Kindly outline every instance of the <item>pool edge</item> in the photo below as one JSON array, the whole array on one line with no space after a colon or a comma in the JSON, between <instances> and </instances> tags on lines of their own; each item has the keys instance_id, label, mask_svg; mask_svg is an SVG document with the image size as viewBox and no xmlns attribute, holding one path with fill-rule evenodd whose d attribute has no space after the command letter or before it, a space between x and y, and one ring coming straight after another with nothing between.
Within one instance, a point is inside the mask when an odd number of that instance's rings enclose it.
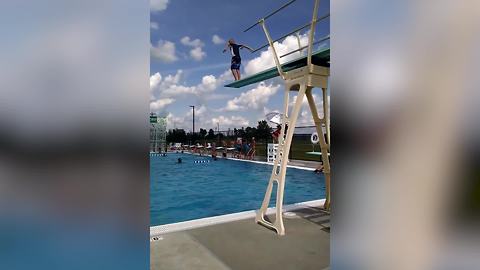
<instances>
[{"instance_id":1,"label":"pool edge","mask_svg":"<svg viewBox=\"0 0 480 270\"><path fill-rule=\"evenodd\" d=\"M229 214L204 218L181 222L167 224L163 225L153 226L150 227L150 238L162 235L164 234L182 231L194 229L203 227L213 225L231 222L255 217L258 210L250 210ZM318 199L320 200L315 200L286 205L283 208L284 212L292 211L303 208L308 207L320 207L324 205L325 199ZM267 214L270 215L275 213L275 207L267 208Z\"/></svg>"},{"instance_id":2,"label":"pool edge","mask_svg":"<svg viewBox=\"0 0 480 270\"><path fill-rule=\"evenodd\" d=\"M221 159L229 160L240 161L253 163L260 164L268 165L273 166L273 163L271 163L264 161L249 160L243 159L233 158L229 157L231 158L223 158ZM293 165L288 165L287 163L287 168L293 168L303 170L311 171L315 171L315 168L305 167ZM197 156L201 156L197 154L189 152L184 152L181 154L187 154ZM207 157L209 156L204 156Z\"/></svg>"}]
</instances>

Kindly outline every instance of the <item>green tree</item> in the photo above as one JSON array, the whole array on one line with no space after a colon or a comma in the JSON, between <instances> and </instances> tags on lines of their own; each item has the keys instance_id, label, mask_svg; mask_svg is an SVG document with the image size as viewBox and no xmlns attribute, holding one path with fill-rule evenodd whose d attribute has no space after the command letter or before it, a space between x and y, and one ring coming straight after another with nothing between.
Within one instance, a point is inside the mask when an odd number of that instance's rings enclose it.
<instances>
[{"instance_id":1,"label":"green tree","mask_svg":"<svg viewBox=\"0 0 480 270\"><path fill-rule=\"evenodd\" d=\"M207 130L205 129L200 128L199 134L201 139L205 138L205 137L207 134Z\"/></svg>"},{"instance_id":2,"label":"green tree","mask_svg":"<svg viewBox=\"0 0 480 270\"><path fill-rule=\"evenodd\" d=\"M245 130L243 126L242 128L237 130L237 136L239 137L243 137L241 138L245 137Z\"/></svg>"},{"instance_id":3,"label":"green tree","mask_svg":"<svg viewBox=\"0 0 480 270\"><path fill-rule=\"evenodd\" d=\"M263 121L259 121L256 130L256 139L259 140L268 141L271 137L272 129L268 124L266 120L261 120Z\"/></svg>"},{"instance_id":4,"label":"green tree","mask_svg":"<svg viewBox=\"0 0 480 270\"><path fill-rule=\"evenodd\" d=\"M186 143L187 139L187 136L185 130L181 129L172 129L174 130L169 130L166 137L167 142L178 143Z\"/></svg>"},{"instance_id":5,"label":"green tree","mask_svg":"<svg viewBox=\"0 0 480 270\"><path fill-rule=\"evenodd\" d=\"M206 137L206 139L210 140L214 139L215 135L214 136L214 131L213 129L209 129L208 133Z\"/></svg>"},{"instance_id":6,"label":"green tree","mask_svg":"<svg viewBox=\"0 0 480 270\"><path fill-rule=\"evenodd\" d=\"M249 140L253 139L251 138L254 137L255 137L257 133L257 129L254 127L246 127L245 130L245 137Z\"/></svg>"}]
</instances>

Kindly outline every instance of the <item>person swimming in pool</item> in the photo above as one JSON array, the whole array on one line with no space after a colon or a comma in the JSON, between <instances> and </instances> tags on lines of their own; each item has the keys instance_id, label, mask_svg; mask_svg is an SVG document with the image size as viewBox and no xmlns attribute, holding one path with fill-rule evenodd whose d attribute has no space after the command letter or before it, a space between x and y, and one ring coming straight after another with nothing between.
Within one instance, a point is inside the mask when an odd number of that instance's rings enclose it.
<instances>
[{"instance_id":1,"label":"person swimming in pool","mask_svg":"<svg viewBox=\"0 0 480 270\"><path fill-rule=\"evenodd\" d=\"M230 39L227 43L225 48L223 51L224 54L229 48L232 56L231 61L231 70L234 77L235 81L240 80L240 68L241 62L240 49L246 48L252 52L254 52L252 48L246 45L240 44L236 44L234 40L235 39Z\"/></svg>"},{"instance_id":2,"label":"person swimming in pool","mask_svg":"<svg viewBox=\"0 0 480 270\"><path fill-rule=\"evenodd\" d=\"M182 163L182 159L180 158L178 158L177 161L178 164Z\"/></svg>"}]
</instances>

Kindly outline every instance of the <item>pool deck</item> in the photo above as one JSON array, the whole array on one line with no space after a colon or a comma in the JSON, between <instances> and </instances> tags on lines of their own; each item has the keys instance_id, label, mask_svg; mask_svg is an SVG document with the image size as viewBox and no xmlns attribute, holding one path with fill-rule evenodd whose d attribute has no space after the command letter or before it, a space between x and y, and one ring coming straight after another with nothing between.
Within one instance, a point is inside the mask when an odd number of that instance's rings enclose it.
<instances>
[{"instance_id":1,"label":"pool deck","mask_svg":"<svg viewBox=\"0 0 480 270\"><path fill-rule=\"evenodd\" d=\"M158 234L151 237L150 248L150 255L151 269L181 269L230 270L243 269L254 270L275 269L316 270L329 269L330 239L330 215L323 211L321 207L304 206L284 213L284 222L287 234L279 237L275 232L255 223L251 217L234 221L198 227L192 229Z\"/></svg>"},{"instance_id":2,"label":"pool deck","mask_svg":"<svg viewBox=\"0 0 480 270\"><path fill-rule=\"evenodd\" d=\"M310 169L315 170L313 169L317 168L320 163L321 162L314 161L300 160L296 160L290 159L287 165L291 167L297 167L305 169ZM258 162L265 164L270 164L271 166L271 163L269 163L265 162L266 157L262 156L257 156L253 161ZM251 161L253 160L238 159L229 157L227 159L240 161L253 162ZM186 151L183 153L193 155L200 156L199 154ZM173 151L169 153L176 153ZM219 157L220 159L223 157ZM205 156L207 155L202 155Z\"/></svg>"}]
</instances>

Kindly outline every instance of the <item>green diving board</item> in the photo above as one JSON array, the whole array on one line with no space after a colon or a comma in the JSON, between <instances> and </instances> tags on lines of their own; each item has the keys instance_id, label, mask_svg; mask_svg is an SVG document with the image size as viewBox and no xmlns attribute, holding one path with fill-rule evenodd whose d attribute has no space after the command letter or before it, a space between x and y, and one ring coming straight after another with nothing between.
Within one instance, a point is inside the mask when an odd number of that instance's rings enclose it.
<instances>
[{"instance_id":1,"label":"green diving board","mask_svg":"<svg viewBox=\"0 0 480 270\"><path fill-rule=\"evenodd\" d=\"M279 76L278 69L275 67L266 70L262 72L249 76L237 81L235 81L229 84L225 85L225 87L239 88L248 85L263 81L269 79ZM328 67L330 66L330 48L317 51L312 54L312 62L314 65ZM282 71L286 72L303 67L307 65L307 57L305 56L286 63L282 64Z\"/></svg>"}]
</instances>

